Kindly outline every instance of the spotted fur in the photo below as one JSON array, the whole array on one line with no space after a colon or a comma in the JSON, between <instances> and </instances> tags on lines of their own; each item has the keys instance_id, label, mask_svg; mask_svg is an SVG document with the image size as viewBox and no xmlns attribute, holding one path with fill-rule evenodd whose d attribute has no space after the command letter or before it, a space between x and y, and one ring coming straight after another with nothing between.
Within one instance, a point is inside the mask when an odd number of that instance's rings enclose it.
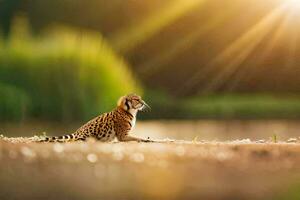
<instances>
[{"instance_id":1,"label":"spotted fur","mask_svg":"<svg viewBox=\"0 0 300 200\"><path fill-rule=\"evenodd\" d=\"M86 123L75 132L71 134L62 136L47 137L39 141L42 142L64 142L85 140L92 137L100 141L107 142L114 140L116 138L120 141L128 141L147 142L151 141L149 139L145 139L134 137L129 135L129 133L133 128L135 124L136 118L138 111L142 111L150 107L142 100L140 96L133 94L129 94L131 95L124 96L119 99L117 106L113 111L100 115Z\"/></svg>"}]
</instances>

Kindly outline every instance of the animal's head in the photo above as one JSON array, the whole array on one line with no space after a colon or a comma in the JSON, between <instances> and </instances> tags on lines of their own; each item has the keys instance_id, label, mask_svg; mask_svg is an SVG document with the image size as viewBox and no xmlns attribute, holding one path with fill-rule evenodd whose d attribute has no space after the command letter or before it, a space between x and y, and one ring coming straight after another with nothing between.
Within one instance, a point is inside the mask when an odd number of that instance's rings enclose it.
<instances>
[{"instance_id":1,"label":"animal's head","mask_svg":"<svg viewBox=\"0 0 300 200\"><path fill-rule=\"evenodd\" d=\"M122 109L131 113L131 114L135 114L139 111L151 110L150 109L150 107L145 103L147 102L143 101L141 97L135 94L131 94L124 96L119 99L118 103L118 107Z\"/></svg>"}]
</instances>

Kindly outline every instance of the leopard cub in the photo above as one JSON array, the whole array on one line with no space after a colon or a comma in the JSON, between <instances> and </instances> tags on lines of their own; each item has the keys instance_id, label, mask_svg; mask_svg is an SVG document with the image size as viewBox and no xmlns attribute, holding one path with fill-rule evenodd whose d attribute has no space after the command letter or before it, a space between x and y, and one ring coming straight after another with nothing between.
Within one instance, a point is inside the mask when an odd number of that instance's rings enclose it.
<instances>
[{"instance_id":1,"label":"leopard cub","mask_svg":"<svg viewBox=\"0 0 300 200\"><path fill-rule=\"evenodd\" d=\"M41 142L62 142L77 141L81 140L83 141L90 137L94 138L100 141L107 142L114 140L116 138L120 141L127 141L148 142L152 141L148 139L144 139L128 135L135 125L137 112L146 110L150 108L140 96L134 94L130 94L120 98L115 109L110 112L100 115L93 119L89 121L73 133L66 135L60 136L46 137L38 141Z\"/></svg>"}]
</instances>

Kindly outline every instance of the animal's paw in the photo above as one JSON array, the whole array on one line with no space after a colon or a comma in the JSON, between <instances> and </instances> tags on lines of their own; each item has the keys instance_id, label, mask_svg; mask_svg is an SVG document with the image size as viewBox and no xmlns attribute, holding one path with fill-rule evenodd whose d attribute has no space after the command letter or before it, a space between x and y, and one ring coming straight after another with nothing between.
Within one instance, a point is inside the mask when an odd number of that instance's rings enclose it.
<instances>
[{"instance_id":1,"label":"animal's paw","mask_svg":"<svg viewBox=\"0 0 300 200\"><path fill-rule=\"evenodd\" d=\"M149 138L151 137L146 138L148 139L142 139L141 142L144 142L146 143L155 142Z\"/></svg>"}]
</instances>

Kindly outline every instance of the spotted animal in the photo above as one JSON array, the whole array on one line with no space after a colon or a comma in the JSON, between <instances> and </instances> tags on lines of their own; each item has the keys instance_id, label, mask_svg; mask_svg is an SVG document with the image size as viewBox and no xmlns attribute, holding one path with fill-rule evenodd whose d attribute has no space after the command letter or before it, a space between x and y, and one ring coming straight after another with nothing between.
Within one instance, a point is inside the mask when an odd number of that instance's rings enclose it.
<instances>
[{"instance_id":1,"label":"spotted animal","mask_svg":"<svg viewBox=\"0 0 300 200\"><path fill-rule=\"evenodd\" d=\"M129 135L129 133L133 128L135 126L136 118L138 111L143 111L151 108L145 103L140 96L133 94L129 94L131 95L124 96L119 99L117 106L113 111L103 114L89 121L72 134L60 136L46 137L38 141L41 142L59 142L80 141L84 141L88 138L94 138L99 141L106 142L113 141L116 137L120 141L124 142L126 141L151 142L150 138L146 139L139 138Z\"/></svg>"}]
</instances>

